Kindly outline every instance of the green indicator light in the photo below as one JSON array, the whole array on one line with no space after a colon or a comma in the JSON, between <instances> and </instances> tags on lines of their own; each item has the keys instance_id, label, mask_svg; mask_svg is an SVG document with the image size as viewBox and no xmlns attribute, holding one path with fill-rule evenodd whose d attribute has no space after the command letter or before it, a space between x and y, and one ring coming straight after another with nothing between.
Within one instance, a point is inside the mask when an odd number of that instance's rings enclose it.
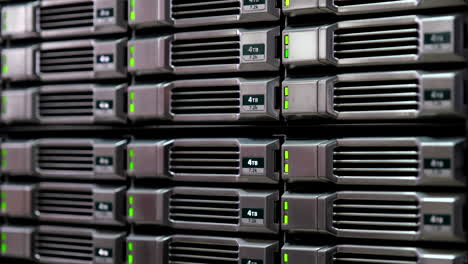
<instances>
[{"instance_id":1,"label":"green indicator light","mask_svg":"<svg viewBox=\"0 0 468 264\"><path fill-rule=\"evenodd\" d=\"M8 66L7 65L3 65L2 70L3 73L8 73Z\"/></svg>"},{"instance_id":2,"label":"green indicator light","mask_svg":"<svg viewBox=\"0 0 468 264\"><path fill-rule=\"evenodd\" d=\"M135 98L135 92L130 92L130 100L134 100Z\"/></svg>"},{"instance_id":3,"label":"green indicator light","mask_svg":"<svg viewBox=\"0 0 468 264\"><path fill-rule=\"evenodd\" d=\"M2 211L6 211L7 209L7 203L5 202L1 202L1 205L0 206Z\"/></svg>"},{"instance_id":4,"label":"green indicator light","mask_svg":"<svg viewBox=\"0 0 468 264\"><path fill-rule=\"evenodd\" d=\"M6 112L7 108L7 102L8 100L6 96L2 96L2 102L1 109L2 107L1 111L4 113Z\"/></svg>"},{"instance_id":5,"label":"green indicator light","mask_svg":"<svg viewBox=\"0 0 468 264\"><path fill-rule=\"evenodd\" d=\"M7 166L7 162L6 158L8 154L8 153L7 149L2 149L1 152L2 159L1 163L1 167L4 168L8 167ZM3 191L2 194L2 198L4 194L4 193Z\"/></svg>"},{"instance_id":6,"label":"green indicator light","mask_svg":"<svg viewBox=\"0 0 468 264\"><path fill-rule=\"evenodd\" d=\"M284 172L287 173L289 172L289 164L285 164L284 167Z\"/></svg>"},{"instance_id":7,"label":"green indicator light","mask_svg":"<svg viewBox=\"0 0 468 264\"><path fill-rule=\"evenodd\" d=\"M8 236L4 233L1 234L1 239L2 241L6 241L7 237Z\"/></svg>"},{"instance_id":8,"label":"green indicator light","mask_svg":"<svg viewBox=\"0 0 468 264\"><path fill-rule=\"evenodd\" d=\"M134 54L135 52L135 47L134 46L130 46L129 50L130 52L130 54Z\"/></svg>"},{"instance_id":9,"label":"green indicator light","mask_svg":"<svg viewBox=\"0 0 468 264\"><path fill-rule=\"evenodd\" d=\"M1 193L1 198L4 199L6 198L6 193L7 192L3 191Z\"/></svg>"},{"instance_id":10,"label":"green indicator light","mask_svg":"<svg viewBox=\"0 0 468 264\"><path fill-rule=\"evenodd\" d=\"M284 56L285 58L289 58L289 49L285 49L284 52Z\"/></svg>"},{"instance_id":11,"label":"green indicator light","mask_svg":"<svg viewBox=\"0 0 468 264\"><path fill-rule=\"evenodd\" d=\"M133 217L134 215L134 209L133 208L129 208L128 211L128 215L129 217Z\"/></svg>"},{"instance_id":12,"label":"green indicator light","mask_svg":"<svg viewBox=\"0 0 468 264\"><path fill-rule=\"evenodd\" d=\"M289 44L289 35L285 35L284 38L284 44L287 45Z\"/></svg>"},{"instance_id":13,"label":"green indicator light","mask_svg":"<svg viewBox=\"0 0 468 264\"><path fill-rule=\"evenodd\" d=\"M131 0L130 2L130 6L131 8L135 8L135 0Z\"/></svg>"},{"instance_id":14,"label":"green indicator light","mask_svg":"<svg viewBox=\"0 0 468 264\"><path fill-rule=\"evenodd\" d=\"M284 89L284 95L287 96L289 95L289 88L287 85Z\"/></svg>"},{"instance_id":15,"label":"green indicator light","mask_svg":"<svg viewBox=\"0 0 468 264\"><path fill-rule=\"evenodd\" d=\"M130 15L130 19L132 20L136 20L134 19L136 18L135 11L131 11Z\"/></svg>"},{"instance_id":16,"label":"green indicator light","mask_svg":"<svg viewBox=\"0 0 468 264\"><path fill-rule=\"evenodd\" d=\"M7 247L6 243L2 243L1 246L1 251L2 253L6 253L7 249Z\"/></svg>"},{"instance_id":17,"label":"green indicator light","mask_svg":"<svg viewBox=\"0 0 468 264\"><path fill-rule=\"evenodd\" d=\"M129 251L133 251L133 243L129 242L128 245L128 249Z\"/></svg>"},{"instance_id":18,"label":"green indicator light","mask_svg":"<svg viewBox=\"0 0 468 264\"><path fill-rule=\"evenodd\" d=\"M287 151L284 151L284 159L288 160L289 158L289 151L285 150Z\"/></svg>"},{"instance_id":19,"label":"green indicator light","mask_svg":"<svg viewBox=\"0 0 468 264\"><path fill-rule=\"evenodd\" d=\"M284 215L284 219L283 220L284 224L288 224L289 223L289 219L288 215Z\"/></svg>"},{"instance_id":20,"label":"green indicator light","mask_svg":"<svg viewBox=\"0 0 468 264\"><path fill-rule=\"evenodd\" d=\"M134 59L133 57L129 59L129 65L130 67L134 67L135 65L135 57Z\"/></svg>"},{"instance_id":21,"label":"green indicator light","mask_svg":"<svg viewBox=\"0 0 468 264\"><path fill-rule=\"evenodd\" d=\"M289 260L289 256L286 252L284 255L283 253L283 262L287 263Z\"/></svg>"},{"instance_id":22,"label":"green indicator light","mask_svg":"<svg viewBox=\"0 0 468 264\"><path fill-rule=\"evenodd\" d=\"M135 112L135 104L130 104L129 107L129 112L131 113Z\"/></svg>"},{"instance_id":23,"label":"green indicator light","mask_svg":"<svg viewBox=\"0 0 468 264\"><path fill-rule=\"evenodd\" d=\"M129 151L129 157L132 158L134 157L134 151L135 150L131 149Z\"/></svg>"},{"instance_id":24,"label":"green indicator light","mask_svg":"<svg viewBox=\"0 0 468 264\"><path fill-rule=\"evenodd\" d=\"M134 201L134 197L133 196L129 196L128 201L129 205L133 205Z\"/></svg>"},{"instance_id":25,"label":"green indicator light","mask_svg":"<svg viewBox=\"0 0 468 264\"><path fill-rule=\"evenodd\" d=\"M132 161L130 162L129 163L129 168L130 170L134 170L134 162Z\"/></svg>"},{"instance_id":26,"label":"green indicator light","mask_svg":"<svg viewBox=\"0 0 468 264\"><path fill-rule=\"evenodd\" d=\"M134 254L129 254L128 257L128 262L127 260L128 264L132 264L134 260L133 255Z\"/></svg>"},{"instance_id":27,"label":"green indicator light","mask_svg":"<svg viewBox=\"0 0 468 264\"><path fill-rule=\"evenodd\" d=\"M289 206L289 204L286 200L283 205L284 210L288 210Z\"/></svg>"},{"instance_id":28,"label":"green indicator light","mask_svg":"<svg viewBox=\"0 0 468 264\"><path fill-rule=\"evenodd\" d=\"M290 0L285 0L284 3L284 4L287 8L290 4Z\"/></svg>"},{"instance_id":29,"label":"green indicator light","mask_svg":"<svg viewBox=\"0 0 468 264\"><path fill-rule=\"evenodd\" d=\"M289 101L285 100L287 101L284 101L284 109L289 109Z\"/></svg>"}]
</instances>

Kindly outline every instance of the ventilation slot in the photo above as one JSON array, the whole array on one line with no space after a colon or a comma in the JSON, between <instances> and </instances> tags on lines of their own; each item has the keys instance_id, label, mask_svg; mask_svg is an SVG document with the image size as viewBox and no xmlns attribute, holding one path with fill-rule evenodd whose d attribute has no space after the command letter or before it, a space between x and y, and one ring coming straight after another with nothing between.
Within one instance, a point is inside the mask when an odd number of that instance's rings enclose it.
<instances>
[{"instance_id":1,"label":"ventilation slot","mask_svg":"<svg viewBox=\"0 0 468 264\"><path fill-rule=\"evenodd\" d=\"M198 1L188 0L172 0L172 17L175 19L181 19L200 18L213 17L233 15L240 15L240 7L241 5L239 0L202 0Z\"/></svg>"},{"instance_id":2,"label":"ventilation slot","mask_svg":"<svg viewBox=\"0 0 468 264\"><path fill-rule=\"evenodd\" d=\"M38 196L36 200L36 210L38 210L40 214L52 214L56 215L79 216L93 216L94 209L93 205L93 201L92 192L71 191L63 190L59 191L55 190L46 190L42 189L38 191Z\"/></svg>"},{"instance_id":3,"label":"ventilation slot","mask_svg":"<svg viewBox=\"0 0 468 264\"><path fill-rule=\"evenodd\" d=\"M234 114L240 112L240 90L238 86L225 86L221 87L204 87L182 88L173 88L172 93L171 110L173 114L187 114L191 115L204 114Z\"/></svg>"},{"instance_id":4,"label":"ventilation slot","mask_svg":"<svg viewBox=\"0 0 468 264\"><path fill-rule=\"evenodd\" d=\"M419 40L418 25L416 24L406 24L408 25L380 26L360 28L339 29L335 31L334 46L334 51L335 57L339 59L354 58L378 57L387 56L410 55L418 55Z\"/></svg>"},{"instance_id":5,"label":"ventilation slot","mask_svg":"<svg viewBox=\"0 0 468 264\"><path fill-rule=\"evenodd\" d=\"M239 222L239 196L218 196L214 195L178 194L173 194L170 199L170 210L169 217L171 221L196 222L222 224L233 224L237 225Z\"/></svg>"},{"instance_id":6,"label":"ventilation slot","mask_svg":"<svg viewBox=\"0 0 468 264\"><path fill-rule=\"evenodd\" d=\"M189 174L212 175L238 175L240 170L239 149L238 147L194 147L176 146L171 148L170 153L170 172L176 174Z\"/></svg>"},{"instance_id":7,"label":"ventilation slot","mask_svg":"<svg viewBox=\"0 0 468 264\"><path fill-rule=\"evenodd\" d=\"M39 169L43 171L66 172L87 171L93 171L93 156L94 158L92 146L87 147L85 146L81 147L75 146L71 147L63 146L40 146L38 153L38 165Z\"/></svg>"},{"instance_id":8,"label":"ventilation slot","mask_svg":"<svg viewBox=\"0 0 468 264\"><path fill-rule=\"evenodd\" d=\"M417 80L402 80L400 81L347 82L339 82L335 84L334 93L334 110L338 112L358 112L381 111L416 111L419 107L419 86Z\"/></svg>"},{"instance_id":9,"label":"ventilation slot","mask_svg":"<svg viewBox=\"0 0 468 264\"><path fill-rule=\"evenodd\" d=\"M40 56L40 71L43 73L70 72L94 71L93 62L93 47L82 47L80 48L69 48L50 50L45 50L41 51Z\"/></svg>"},{"instance_id":10,"label":"ventilation slot","mask_svg":"<svg viewBox=\"0 0 468 264\"><path fill-rule=\"evenodd\" d=\"M218 243L202 242L171 242L169 246L169 264L185 264L189 263L194 264L237 264L238 262L239 247L237 246L222 245Z\"/></svg>"},{"instance_id":11,"label":"ventilation slot","mask_svg":"<svg viewBox=\"0 0 468 264\"><path fill-rule=\"evenodd\" d=\"M419 227L419 218L420 220L418 201L399 201L395 199L390 200L375 200L340 199L342 200L336 200L333 204L333 226L338 229L347 230L384 231L418 231Z\"/></svg>"},{"instance_id":12,"label":"ventilation slot","mask_svg":"<svg viewBox=\"0 0 468 264\"><path fill-rule=\"evenodd\" d=\"M66 29L82 27L93 27L93 1L84 1L81 3L73 3L56 5L48 6L44 6L40 8L40 28L43 30L49 30Z\"/></svg>"},{"instance_id":13,"label":"ventilation slot","mask_svg":"<svg viewBox=\"0 0 468 264\"><path fill-rule=\"evenodd\" d=\"M236 64L240 63L240 39L238 35L233 37L207 38L203 39L177 40L172 42L172 54L171 58L173 66L198 66L209 65L232 64Z\"/></svg>"},{"instance_id":14,"label":"ventilation slot","mask_svg":"<svg viewBox=\"0 0 468 264\"><path fill-rule=\"evenodd\" d=\"M417 264L418 260L417 256L408 256L388 255L366 254L337 252L333 256L333 264L360 264L364 263L371 264Z\"/></svg>"},{"instance_id":15,"label":"ventilation slot","mask_svg":"<svg viewBox=\"0 0 468 264\"><path fill-rule=\"evenodd\" d=\"M35 254L40 261L46 263L59 263L82 264L93 264L93 240L91 236L86 236L65 234L61 234L40 232L36 237L35 242Z\"/></svg>"},{"instance_id":16,"label":"ventilation slot","mask_svg":"<svg viewBox=\"0 0 468 264\"><path fill-rule=\"evenodd\" d=\"M41 92L39 98L39 115L45 117L60 117L93 116L93 95L92 91L75 92L71 91L66 91L62 92Z\"/></svg>"},{"instance_id":17,"label":"ventilation slot","mask_svg":"<svg viewBox=\"0 0 468 264\"><path fill-rule=\"evenodd\" d=\"M334 0L334 5L337 6L367 6L378 5L384 3L392 3L396 4L401 3L406 3L409 1L407 0Z\"/></svg>"},{"instance_id":18,"label":"ventilation slot","mask_svg":"<svg viewBox=\"0 0 468 264\"><path fill-rule=\"evenodd\" d=\"M334 175L341 177L406 177L417 178L419 170L419 155L417 147L338 147L334 149L333 158L333 167Z\"/></svg>"}]
</instances>

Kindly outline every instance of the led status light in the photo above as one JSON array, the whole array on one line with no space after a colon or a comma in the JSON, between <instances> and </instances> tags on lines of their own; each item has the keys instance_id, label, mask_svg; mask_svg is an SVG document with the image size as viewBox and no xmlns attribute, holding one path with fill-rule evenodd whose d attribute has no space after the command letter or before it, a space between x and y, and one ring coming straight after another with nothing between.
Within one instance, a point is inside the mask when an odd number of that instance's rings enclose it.
<instances>
[{"instance_id":1,"label":"led status light","mask_svg":"<svg viewBox=\"0 0 468 264\"><path fill-rule=\"evenodd\" d=\"M133 102L135 98L135 92L131 92L130 91L129 96L130 101L132 101L129 105L129 112L131 113L135 112L135 104ZM130 158L134 157L132 156L134 155L130 156ZM132 152L133 154L133 150L131 150Z\"/></svg>"},{"instance_id":2,"label":"led status light","mask_svg":"<svg viewBox=\"0 0 468 264\"><path fill-rule=\"evenodd\" d=\"M5 233L1 233L1 243L0 247L1 253L6 253L7 251L7 243L6 245L7 235Z\"/></svg>"},{"instance_id":3,"label":"led status light","mask_svg":"<svg viewBox=\"0 0 468 264\"><path fill-rule=\"evenodd\" d=\"M7 62L7 58L6 56L2 56L2 71L4 74L8 73L8 69L9 71L7 64L6 66Z\"/></svg>"},{"instance_id":4,"label":"led status light","mask_svg":"<svg viewBox=\"0 0 468 264\"><path fill-rule=\"evenodd\" d=\"M128 242L127 246L128 250L127 260L128 264L132 264L134 261L134 257L132 253L129 252L132 252L134 247L133 248L133 244L132 242Z\"/></svg>"},{"instance_id":5,"label":"led status light","mask_svg":"<svg viewBox=\"0 0 468 264\"><path fill-rule=\"evenodd\" d=\"M134 198L133 196L129 196L128 199L128 204L129 206L128 211L128 215L129 217L133 217L134 215L134 208L132 208L132 206L134 203Z\"/></svg>"},{"instance_id":6,"label":"led status light","mask_svg":"<svg viewBox=\"0 0 468 264\"><path fill-rule=\"evenodd\" d=\"M130 3L131 10L130 13L130 20L135 20L136 18L136 14L134 8L135 10L135 0L131 0Z\"/></svg>"},{"instance_id":7,"label":"led status light","mask_svg":"<svg viewBox=\"0 0 468 264\"><path fill-rule=\"evenodd\" d=\"M129 52L130 54L129 59L129 63L128 63L130 67L134 67L135 65L135 60L134 56L135 52L135 46L131 45L133 46L129 46Z\"/></svg>"},{"instance_id":8,"label":"led status light","mask_svg":"<svg viewBox=\"0 0 468 264\"><path fill-rule=\"evenodd\" d=\"M2 191L0 195L1 196L1 200L0 207L1 211L5 212L7 209L7 202L5 200L7 196L6 192L4 191Z\"/></svg>"}]
</instances>

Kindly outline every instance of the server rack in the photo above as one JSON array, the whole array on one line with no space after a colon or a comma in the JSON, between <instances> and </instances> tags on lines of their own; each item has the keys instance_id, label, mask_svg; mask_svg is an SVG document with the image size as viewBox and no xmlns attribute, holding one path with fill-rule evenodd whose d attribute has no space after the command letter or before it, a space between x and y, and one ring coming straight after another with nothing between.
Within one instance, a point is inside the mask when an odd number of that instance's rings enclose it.
<instances>
[{"instance_id":1,"label":"server rack","mask_svg":"<svg viewBox=\"0 0 468 264\"><path fill-rule=\"evenodd\" d=\"M467 241L466 120L466 76L467 2L462 0L199 0L0 0L0 46L1 62L0 85L0 263L81 264L127 264L154 263L241 264L370 263L381 264L468 263Z\"/></svg>"}]
</instances>

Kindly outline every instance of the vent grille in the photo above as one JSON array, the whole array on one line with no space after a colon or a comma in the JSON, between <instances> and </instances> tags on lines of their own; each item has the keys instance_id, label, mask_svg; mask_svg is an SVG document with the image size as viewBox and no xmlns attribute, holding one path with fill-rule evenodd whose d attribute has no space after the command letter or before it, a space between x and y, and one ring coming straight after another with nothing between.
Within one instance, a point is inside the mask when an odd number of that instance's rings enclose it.
<instances>
[{"instance_id":1,"label":"vent grille","mask_svg":"<svg viewBox=\"0 0 468 264\"><path fill-rule=\"evenodd\" d=\"M173 194L170 198L170 208L169 219L172 221L195 222L221 224L232 224L237 225L239 222L239 196L200 195L196 194Z\"/></svg>"},{"instance_id":2,"label":"vent grille","mask_svg":"<svg viewBox=\"0 0 468 264\"><path fill-rule=\"evenodd\" d=\"M93 240L92 236L66 234L60 234L43 232L39 232L36 236L35 241L35 256L43 262L52 263L88 264L93 263Z\"/></svg>"},{"instance_id":3,"label":"vent grille","mask_svg":"<svg viewBox=\"0 0 468 264\"><path fill-rule=\"evenodd\" d=\"M238 175L240 171L240 157L239 159L240 152L239 147L217 146L203 147L173 146L170 151L170 172L176 174L190 174L213 175L218 175L222 174L227 175Z\"/></svg>"},{"instance_id":4,"label":"vent grille","mask_svg":"<svg viewBox=\"0 0 468 264\"><path fill-rule=\"evenodd\" d=\"M363 6L369 5L373 5L385 3L394 3L396 4L401 3L405 3L409 1L407 0L334 0L334 5L337 6L358 6L365 5Z\"/></svg>"},{"instance_id":5,"label":"vent grille","mask_svg":"<svg viewBox=\"0 0 468 264\"><path fill-rule=\"evenodd\" d=\"M240 15L240 10L241 4L239 0L202 0L198 1L188 0L172 0L172 17L175 19L182 19L199 18L212 17L232 15Z\"/></svg>"},{"instance_id":6,"label":"vent grille","mask_svg":"<svg viewBox=\"0 0 468 264\"><path fill-rule=\"evenodd\" d=\"M41 92L39 96L39 115L45 117L63 117L86 116L93 116L93 91L64 91L62 92Z\"/></svg>"},{"instance_id":7,"label":"vent grille","mask_svg":"<svg viewBox=\"0 0 468 264\"><path fill-rule=\"evenodd\" d=\"M342 177L410 177L414 178L418 177L419 167L419 153L417 147L369 147L349 147L343 146L334 149L333 158L333 171L335 176Z\"/></svg>"},{"instance_id":8,"label":"vent grille","mask_svg":"<svg viewBox=\"0 0 468 264\"><path fill-rule=\"evenodd\" d=\"M171 242L169 246L169 264L184 264L188 263L197 264L237 264L238 262L239 247L237 246L224 245L217 243L203 242Z\"/></svg>"},{"instance_id":9,"label":"vent grille","mask_svg":"<svg viewBox=\"0 0 468 264\"><path fill-rule=\"evenodd\" d=\"M334 110L338 112L351 112L374 111L399 111L404 110L411 111L415 111L419 109L420 94L419 93L419 85L417 80L398 80L392 81L370 81L358 82L339 82L335 84L334 91Z\"/></svg>"},{"instance_id":10,"label":"vent grille","mask_svg":"<svg viewBox=\"0 0 468 264\"><path fill-rule=\"evenodd\" d=\"M68 216L93 216L94 209L93 202L93 196L92 191L78 191L58 190L54 190L40 189L38 192L38 196L36 200L36 210L38 210L40 214L67 215Z\"/></svg>"},{"instance_id":11,"label":"vent grille","mask_svg":"<svg viewBox=\"0 0 468 264\"><path fill-rule=\"evenodd\" d=\"M218 87L205 87L175 88L172 90L171 103L171 110L173 114L197 115L198 114L234 114L240 112L240 90L239 86L220 86Z\"/></svg>"},{"instance_id":12,"label":"vent grille","mask_svg":"<svg viewBox=\"0 0 468 264\"><path fill-rule=\"evenodd\" d=\"M66 48L60 49L42 50L40 53L40 72L45 73L70 72L74 72L93 71L94 69L93 62L94 64L93 56L93 46L88 47Z\"/></svg>"},{"instance_id":13,"label":"vent grille","mask_svg":"<svg viewBox=\"0 0 468 264\"><path fill-rule=\"evenodd\" d=\"M202 66L209 65L232 64L236 64L240 63L240 36L234 36L232 37L204 38L200 39L176 40L172 42L172 54L171 58L173 66Z\"/></svg>"},{"instance_id":14,"label":"vent grille","mask_svg":"<svg viewBox=\"0 0 468 264\"><path fill-rule=\"evenodd\" d=\"M40 28L43 30L51 30L66 29L82 27L93 27L93 2L95 1L87 0L80 3L71 3L56 5L48 6L44 6L40 8Z\"/></svg>"},{"instance_id":15,"label":"vent grille","mask_svg":"<svg viewBox=\"0 0 468 264\"><path fill-rule=\"evenodd\" d=\"M333 255L333 264L359 264L363 263L376 264L418 264L418 256L406 256L375 254L366 254L352 253L338 252Z\"/></svg>"},{"instance_id":16,"label":"vent grille","mask_svg":"<svg viewBox=\"0 0 468 264\"><path fill-rule=\"evenodd\" d=\"M419 206L417 201L400 201L395 199L381 200L371 199L367 200L349 199L339 199L333 202L333 227L342 230L386 231L411 231L415 232L419 230L419 220L420 222Z\"/></svg>"},{"instance_id":17,"label":"vent grille","mask_svg":"<svg viewBox=\"0 0 468 264\"><path fill-rule=\"evenodd\" d=\"M93 150L92 146L40 146L38 153L38 168L42 171L67 172L71 172L82 171L84 172L93 171L94 162L93 159Z\"/></svg>"},{"instance_id":18,"label":"vent grille","mask_svg":"<svg viewBox=\"0 0 468 264\"><path fill-rule=\"evenodd\" d=\"M368 27L358 28L338 29L335 31L334 42L334 54L337 59L358 58L381 57L404 55L417 55L419 46L419 37L418 26L415 22L414 24Z\"/></svg>"}]
</instances>

